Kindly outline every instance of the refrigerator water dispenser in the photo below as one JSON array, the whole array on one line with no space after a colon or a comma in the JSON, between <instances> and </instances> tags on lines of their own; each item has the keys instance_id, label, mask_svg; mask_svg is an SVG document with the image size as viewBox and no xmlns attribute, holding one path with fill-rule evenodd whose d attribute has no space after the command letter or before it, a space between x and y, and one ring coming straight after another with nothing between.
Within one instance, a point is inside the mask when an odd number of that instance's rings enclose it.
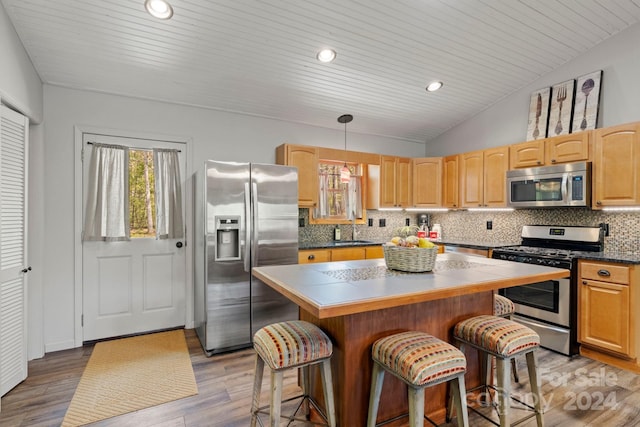
<instances>
[{"instance_id":1,"label":"refrigerator water dispenser","mask_svg":"<svg viewBox=\"0 0 640 427\"><path fill-rule=\"evenodd\" d=\"M239 237L240 227L240 216L216 216L216 242L215 261L228 261L241 259L240 254L240 241Z\"/></svg>"}]
</instances>

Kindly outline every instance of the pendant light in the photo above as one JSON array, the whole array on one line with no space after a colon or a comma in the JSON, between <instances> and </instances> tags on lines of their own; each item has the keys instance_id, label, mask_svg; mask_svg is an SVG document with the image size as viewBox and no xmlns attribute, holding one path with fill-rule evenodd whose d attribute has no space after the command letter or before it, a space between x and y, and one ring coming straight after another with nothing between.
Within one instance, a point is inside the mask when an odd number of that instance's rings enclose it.
<instances>
[{"instance_id":1,"label":"pendant light","mask_svg":"<svg viewBox=\"0 0 640 427\"><path fill-rule=\"evenodd\" d=\"M353 120L353 116L349 114L344 114L337 118L339 123L343 123L345 125L344 130L344 136L345 158L345 162L340 172L340 183L349 183L351 176L351 174L346 162L347 150L347 141L346 132L347 124Z\"/></svg>"}]
</instances>

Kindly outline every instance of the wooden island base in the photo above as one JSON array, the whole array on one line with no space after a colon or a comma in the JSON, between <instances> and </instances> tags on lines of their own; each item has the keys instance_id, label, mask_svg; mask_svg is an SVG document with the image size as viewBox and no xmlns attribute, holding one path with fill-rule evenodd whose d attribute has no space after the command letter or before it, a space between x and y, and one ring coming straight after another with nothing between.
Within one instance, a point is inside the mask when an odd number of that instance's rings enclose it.
<instances>
[{"instance_id":1,"label":"wooden island base","mask_svg":"<svg viewBox=\"0 0 640 427\"><path fill-rule=\"evenodd\" d=\"M371 354L372 344L379 338L403 331L414 330L426 332L448 342L453 343L452 330L456 323L473 316L493 313L493 291L478 293L335 317L320 319L301 309L300 318L322 327L331 338L334 344L332 363L336 409L339 426L366 426L372 365ZM406 387L403 383L386 374L378 416L378 423L407 412L408 405ZM444 421L446 402L447 384L442 384L425 389L425 413L436 422L440 423ZM467 389L479 384L480 376L477 352L467 350L467 373L465 378ZM312 388L314 397L324 407L319 372L312 372ZM397 426L406 425L408 421L406 418L388 426Z\"/></svg>"}]
</instances>

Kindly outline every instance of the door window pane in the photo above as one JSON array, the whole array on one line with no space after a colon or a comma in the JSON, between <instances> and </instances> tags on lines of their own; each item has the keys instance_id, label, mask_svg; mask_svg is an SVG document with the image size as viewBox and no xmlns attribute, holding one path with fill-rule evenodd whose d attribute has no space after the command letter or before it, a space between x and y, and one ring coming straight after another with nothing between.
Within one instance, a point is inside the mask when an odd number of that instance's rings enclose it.
<instances>
[{"instance_id":1,"label":"door window pane","mask_svg":"<svg viewBox=\"0 0 640 427\"><path fill-rule=\"evenodd\" d=\"M142 150L130 149L129 156L129 205L130 227L130 238L136 238L155 237L155 196L154 192L155 184L154 177L153 152L150 150Z\"/></svg>"}]
</instances>

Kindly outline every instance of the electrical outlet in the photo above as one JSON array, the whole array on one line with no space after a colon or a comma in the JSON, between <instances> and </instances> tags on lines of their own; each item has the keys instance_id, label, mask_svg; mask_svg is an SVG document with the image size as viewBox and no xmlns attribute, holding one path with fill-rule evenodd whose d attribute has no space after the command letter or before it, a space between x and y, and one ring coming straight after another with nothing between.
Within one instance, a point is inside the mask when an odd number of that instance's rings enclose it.
<instances>
[{"instance_id":1,"label":"electrical outlet","mask_svg":"<svg viewBox=\"0 0 640 427\"><path fill-rule=\"evenodd\" d=\"M374 218L368 218L368 226L371 227L375 224L372 223L374 222L373 219Z\"/></svg>"},{"instance_id":2,"label":"electrical outlet","mask_svg":"<svg viewBox=\"0 0 640 427\"><path fill-rule=\"evenodd\" d=\"M604 236L609 236L610 233L609 224L605 223L600 223L599 225L602 230L603 230L604 234Z\"/></svg>"},{"instance_id":3,"label":"electrical outlet","mask_svg":"<svg viewBox=\"0 0 640 427\"><path fill-rule=\"evenodd\" d=\"M382 218L380 219L379 220L379 227L386 227L386 219Z\"/></svg>"},{"instance_id":4,"label":"electrical outlet","mask_svg":"<svg viewBox=\"0 0 640 427\"><path fill-rule=\"evenodd\" d=\"M491 231L493 226L492 221L487 221L486 224L486 229Z\"/></svg>"},{"instance_id":5,"label":"electrical outlet","mask_svg":"<svg viewBox=\"0 0 640 427\"><path fill-rule=\"evenodd\" d=\"M410 218L406 218L405 220L405 224L406 226L410 226Z\"/></svg>"},{"instance_id":6,"label":"electrical outlet","mask_svg":"<svg viewBox=\"0 0 640 427\"><path fill-rule=\"evenodd\" d=\"M304 217L300 218L299 219L299 227L305 227L305 221Z\"/></svg>"}]
</instances>

